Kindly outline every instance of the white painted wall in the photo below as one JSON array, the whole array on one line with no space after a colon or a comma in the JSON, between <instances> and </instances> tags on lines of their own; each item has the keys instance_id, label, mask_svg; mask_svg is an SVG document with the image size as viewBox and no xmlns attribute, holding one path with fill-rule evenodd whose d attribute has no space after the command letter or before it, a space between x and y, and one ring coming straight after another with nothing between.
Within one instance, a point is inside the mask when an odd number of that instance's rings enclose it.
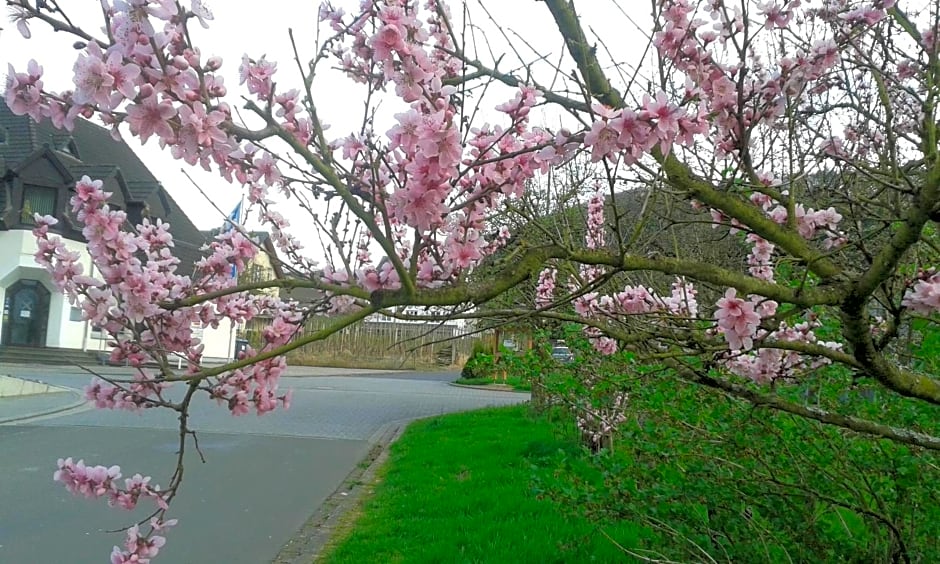
<instances>
[{"instance_id":1,"label":"white painted wall","mask_svg":"<svg viewBox=\"0 0 940 564\"><path fill-rule=\"evenodd\" d=\"M33 256L37 248L34 236L27 230L0 231L0 308L3 304L6 296L6 289L22 278L39 280L51 293L49 317L47 327L46 346L51 347L107 351L107 341L94 331L86 321L70 321L72 305L52 286L50 276L36 263ZM224 321L217 329L209 328L203 329L204 357L208 360L223 360L233 358L234 336L230 322ZM85 273L91 273L91 259L83 243L64 239L67 250L79 252ZM2 330L2 316L0 316L0 330Z\"/></svg>"},{"instance_id":2,"label":"white painted wall","mask_svg":"<svg viewBox=\"0 0 940 564\"><path fill-rule=\"evenodd\" d=\"M83 331L85 323L80 321L70 321L71 304L52 286L50 276L36 263L33 256L37 248L34 236L30 231L22 230L0 231L0 304L4 303L7 288L20 279L30 279L39 280L51 293L49 316L47 326L46 345L50 347L81 348ZM81 261L87 273L91 263L90 257L84 250L84 245L75 241L65 240L65 244L68 250L81 252ZM2 330L2 318L0 318L0 330Z\"/></svg>"},{"instance_id":3,"label":"white painted wall","mask_svg":"<svg viewBox=\"0 0 940 564\"><path fill-rule=\"evenodd\" d=\"M233 359L234 355L234 341L235 333L232 329L232 323L228 320L224 320L220 323L218 328L207 328L203 330L202 342L205 346L203 356L206 361Z\"/></svg>"}]
</instances>

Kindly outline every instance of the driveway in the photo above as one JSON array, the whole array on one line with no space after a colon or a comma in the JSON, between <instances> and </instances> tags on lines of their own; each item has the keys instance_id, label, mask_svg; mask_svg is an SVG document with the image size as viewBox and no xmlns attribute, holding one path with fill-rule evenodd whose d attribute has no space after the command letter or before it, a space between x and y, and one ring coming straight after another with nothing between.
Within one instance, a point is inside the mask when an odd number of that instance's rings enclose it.
<instances>
[{"instance_id":1,"label":"driveway","mask_svg":"<svg viewBox=\"0 0 940 564\"><path fill-rule=\"evenodd\" d=\"M201 563L206 562L254 563L269 562L315 509L331 494L368 451L373 441L392 425L416 418L523 401L526 395L457 388L446 384L455 374L385 373L329 369L295 370L295 376L283 379L284 388L294 388L293 408L263 416L234 417L205 399L194 405L192 421L207 461L204 465L190 448L182 491L171 513L181 524L171 532L157 562ZM120 464L125 476L140 472L164 483L172 470L176 441L176 421L171 412L155 411L138 414L86 409L0 426L0 562L11 564L45 562L105 562L112 546L121 542L124 534L106 532L131 523L136 515L108 508L104 502L74 498L51 479L57 457L83 458L90 464ZM84 385L89 377L77 371L14 366L0 366L0 372L75 388Z\"/></svg>"}]
</instances>

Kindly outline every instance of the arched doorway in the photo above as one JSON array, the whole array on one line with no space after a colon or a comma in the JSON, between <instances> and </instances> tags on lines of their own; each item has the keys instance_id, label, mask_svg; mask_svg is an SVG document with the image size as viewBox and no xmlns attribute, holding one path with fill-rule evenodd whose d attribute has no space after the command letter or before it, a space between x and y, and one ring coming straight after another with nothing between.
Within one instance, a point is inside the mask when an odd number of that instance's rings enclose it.
<instances>
[{"instance_id":1,"label":"arched doorway","mask_svg":"<svg viewBox=\"0 0 940 564\"><path fill-rule=\"evenodd\" d=\"M50 298L50 293L38 280L21 279L6 290L3 312L2 345L44 347L46 342L46 335Z\"/></svg>"}]
</instances>

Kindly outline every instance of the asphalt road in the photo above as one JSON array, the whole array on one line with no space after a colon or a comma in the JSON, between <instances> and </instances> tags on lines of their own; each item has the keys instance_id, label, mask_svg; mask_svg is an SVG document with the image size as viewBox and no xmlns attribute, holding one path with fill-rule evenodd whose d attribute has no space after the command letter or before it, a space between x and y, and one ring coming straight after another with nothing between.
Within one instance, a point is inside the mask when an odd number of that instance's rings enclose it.
<instances>
[{"instance_id":1,"label":"asphalt road","mask_svg":"<svg viewBox=\"0 0 940 564\"><path fill-rule=\"evenodd\" d=\"M171 512L181 523L168 534L168 542L157 561L167 563L255 563L268 562L366 454L373 440L392 424L437 414L522 401L525 395L455 388L446 384L454 374L402 373L361 375L330 369L284 379L283 387L295 389L292 409L262 416L235 417L206 399L194 405L192 422L207 460L204 465L190 449L182 491ZM0 427L0 562L7 564L38 564L58 562L107 562L111 547L122 542L124 534L105 532L130 524L138 514L108 508L105 502L74 498L52 479L57 457L83 458L90 464L119 464L127 477L139 471L165 483L172 470L177 441L173 414L162 410L137 414L89 409ZM88 376L68 371L49 373L49 369L5 366L0 372L72 387L84 385Z\"/></svg>"}]
</instances>

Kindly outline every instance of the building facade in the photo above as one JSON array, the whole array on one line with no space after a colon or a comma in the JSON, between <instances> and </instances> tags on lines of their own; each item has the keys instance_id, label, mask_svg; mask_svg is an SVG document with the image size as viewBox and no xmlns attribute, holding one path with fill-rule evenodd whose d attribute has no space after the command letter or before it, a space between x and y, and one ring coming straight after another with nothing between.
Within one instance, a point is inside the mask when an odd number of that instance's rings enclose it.
<instances>
[{"instance_id":1,"label":"building facade","mask_svg":"<svg viewBox=\"0 0 940 564\"><path fill-rule=\"evenodd\" d=\"M107 351L105 335L82 319L80 309L72 306L52 285L49 275L33 259L37 246L32 234L34 213L55 216L60 222L50 230L61 236L69 250L80 252L85 273L95 275L80 228L68 204L76 181L85 175L103 181L105 190L113 194L109 203L114 208L124 210L132 224L139 223L143 217L160 218L170 223L175 240L175 252L182 262L180 272L190 274L205 239L179 206L127 145L112 139L108 130L86 121L78 120L72 133L55 129L47 122L37 124L26 116L16 116L0 102L0 302L3 306L0 322L0 362L3 347L57 348L90 351ZM232 357L234 333L229 326L201 331L207 360L221 360Z\"/></svg>"}]
</instances>

